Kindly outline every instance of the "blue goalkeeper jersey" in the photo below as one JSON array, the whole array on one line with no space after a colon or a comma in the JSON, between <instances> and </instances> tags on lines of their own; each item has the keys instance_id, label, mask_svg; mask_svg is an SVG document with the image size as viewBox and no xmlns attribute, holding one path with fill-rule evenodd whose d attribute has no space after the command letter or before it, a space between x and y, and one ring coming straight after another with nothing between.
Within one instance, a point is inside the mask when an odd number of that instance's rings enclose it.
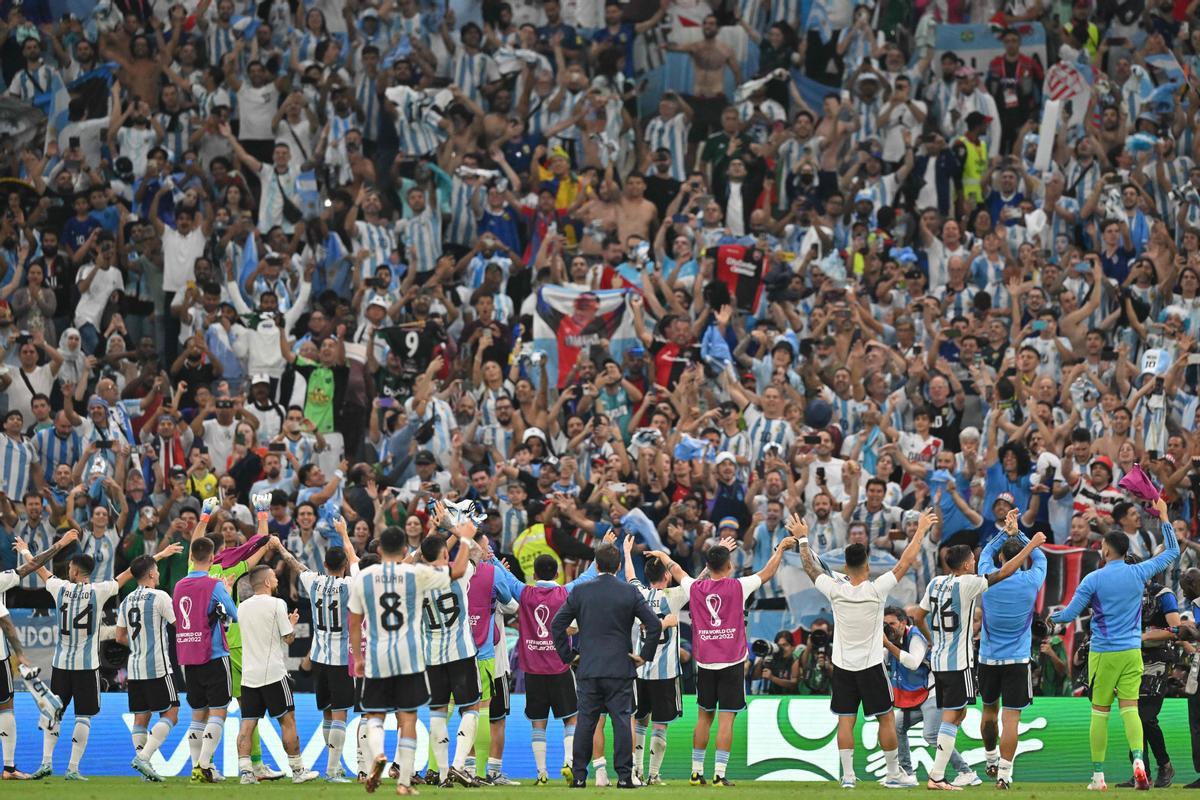
<instances>
[{"instance_id":1,"label":"blue goalkeeper jersey","mask_svg":"<svg viewBox=\"0 0 1200 800\"><path fill-rule=\"evenodd\" d=\"M1040 549L1032 550L1029 569L1019 570L1007 579L994 584L980 597L983 612L980 641L980 662L984 664L1007 664L1029 662L1031 655L1031 626L1037 596L1045 580L1047 559ZM982 576L996 571L995 557L1009 536L999 533L989 540L979 557L978 572ZM1024 546L1029 541L1022 533L1017 536Z\"/></svg>"},{"instance_id":2,"label":"blue goalkeeper jersey","mask_svg":"<svg viewBox=\"0 0 1200 800\"><path fill-rule=\"evenodd\" d=\"M1142 598L1146 582L1173 563L1179 555L1179 546L1171 522L1163 521L1162 532L1166 548L1164 552L1140 564L1130 565L1121 560L1108 562L1105 566L1087 575L1081 582L1068 606L1052 616L1051 621L1058 623L1073 620L1088 606L1092 606L1091 637L1091 651L1097 653L1140 649Z\"/></svg>"}]
</instances>

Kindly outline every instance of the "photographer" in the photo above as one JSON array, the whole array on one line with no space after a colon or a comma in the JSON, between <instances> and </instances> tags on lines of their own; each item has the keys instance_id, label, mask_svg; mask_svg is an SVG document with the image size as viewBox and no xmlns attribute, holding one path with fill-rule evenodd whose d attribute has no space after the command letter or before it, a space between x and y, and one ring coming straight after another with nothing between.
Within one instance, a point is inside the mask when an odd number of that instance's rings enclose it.
<instances>
[{"instance_id":1,"label":"photographer","mask_svg":"<svg viewBox=\"0 0 1200 800\"><path fill-rule=\"evenodd\" d=\"M1035 681L1040 696L1054 697L1071 696L1071 685L1067 662L1067 656L1063 639L1052 629L1048 635L1039 638L1035 636L1033 642L1037 657L1037 674Z\"/></svg>"},{"instance_id":2,"label":"photographer","mask_svg":"<svg viewBox=\"0 0 1200 800\"><path fill-rule=\"evenodd\" d=\"M777 695L797 694L801 669L798 663L801 653L795 646L790 632L785 630L777 633L773 641L755 640L752 645L752 650L755 656L751 676L756 681L754 694Z\"/></svg>"},{"instance_id":3,"label":"photographer","mask_svg":"<svg viewBox=\"0 0 1200 800\"><path fill-rule=\"evenodd\" d=\"M902 608L890 606L885 609L884 624L884 646L889 655L887 662L897 714L898 758L900 768L904 774L901 780L904 786L917 786L917 781L912 764L907 731L917 724L922 724L922 737L932 747L936 747L941 720L935 695L931 690L930 668L927 660L928 644L917 628L911 624L906 612ZM956 751L951 755L950 764L956 774L968 773L971 769Z\"/></svg>"},{"instance_id":4,"label":"photographer","mask_svg":"<svg viewBox=\"0 0 1200 800\"><path fill-rule=\"evenodd\" d=\"M830 691L830 680L833 674L832 653L832 625L827 619L818 618L811 624L798 664L802 680L808 694L819 695L827 695Z\"/></svg>"}]
</instances>

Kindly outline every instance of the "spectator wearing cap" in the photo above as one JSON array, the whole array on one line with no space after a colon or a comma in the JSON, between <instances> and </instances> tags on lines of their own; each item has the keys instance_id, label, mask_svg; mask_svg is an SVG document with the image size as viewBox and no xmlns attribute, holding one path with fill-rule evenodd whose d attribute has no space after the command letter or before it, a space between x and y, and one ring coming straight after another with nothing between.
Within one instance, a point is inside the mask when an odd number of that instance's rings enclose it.
<instances>
[{"instance_id":1,"label":"spectator wearing cap","mask_svg":"<svg viewBox=\"0 0 1200 800\"><path fill-rule=\"evenodd\" d=\"M288 411L273 397L271 377L265 373L257 373L250 377L249 395L250 401L245 407L245 412L255 418L257 422L256 430L259 443L268 443L281 439Z\"/></svg>"},{"instance_id":2,"label":"spectator wearing cap","mask_svg":"<svg viewBox=\"0 0 1200 800\"><path fill-rule=\"evenodd\" d=\"M853 80L849 110L858 125L851 133L850 140L853 145L860 146L870 140L878 140L879 132L878 116L883 104L881 91L884 81L878 72L870 64L865 64Z\"/></svg>"},{"instance_id":3,"label":"spectator wearing cap","mask_svg":"<svg viewBox=\"0 0 1200 800\"><path fill-rule=\"evenodd\" d=\"M747 488L745 484L737 480L737 466L733 454L726 452L720 452L713 463L704 462L704 472L705 488L711 500L708 516L711 521L720 522L732 519L738 529L734 537L741 539L741 531L747 527L750 517L747 507Z\"/></svg>"},{"instance_id":4,"label":"spectator wearing cap","mask_svg":"<svg viewBox=\"0 0 1200 800\"><path fill-rule=\"evenodd\" d=\"M451 476L445 470L439 469L437 461L433 453L428 450L420 450L414 458L415 474L402 485L398 493L398 498L400 502L411 506L414 500L421 498L428 499L431 492L435 491L443 495L451 489Z\"/></svg>"},{"instance_id":5,"label":"spectator wearing cap","mask_svg":"<svg viewBox=\"0 0 1200 800\"><path fill-rule=\"evenodd\" d=\"M1093 512L1091 523L1092 529L1102 533L1114 522L1113 513L1115 506L1124 499L1124 495L1113 483L1114 471L1112 459L1105 455L1099 455L1094 458L1089 468L1087 478L1078 473L1067 476L1075 497L1075 508L1078 513L1088 514L1089 510Z\"/></svg>"},{"instance_id":6,"label":"spectator wearing cap","mask_svg":"<svg viewBox=\"0 0 1200 800\"><path fill-rule=\"evenodd\" d=\"M922 93L935 122L943 119L952 105L957 91L957 72L963 63L954 51L944 51L936 67L931 65L927 75L921 76Z\"/></svg>"}]
</instances>

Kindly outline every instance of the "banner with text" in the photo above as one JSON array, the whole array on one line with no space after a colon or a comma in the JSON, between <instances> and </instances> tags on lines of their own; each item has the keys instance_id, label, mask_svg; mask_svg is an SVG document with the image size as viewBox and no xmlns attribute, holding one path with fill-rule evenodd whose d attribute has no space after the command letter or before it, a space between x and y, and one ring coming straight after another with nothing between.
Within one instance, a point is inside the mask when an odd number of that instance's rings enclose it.
<instances>
[{"instance_id":1,"label":"banner with text","mask_svg":"<svg viewBox=\"0 0 1200 800\"><path fill-rule=\"evenodd\" d=\"M827 697L755 697L737 718L728 776L735 780L830 781L838 777L837 718L829 710ZM1090 716L1088 700L1078 698L1039 698L1023 713L1015 769L1022 782L1080 781L1091 771L1088 731ZM92 720L91 745L81 765L84 775L132 776L130 733L133 723L124 694L104 694L101 714ZM524 696L514 694L507 726L504 771L513 778L528 779L535 777L530 724L524 715ZM684 697L684 717L670 725L663 778L685 779L690 771L691 741L697 714L694 697ZM17 767L31 772L41 761L42 737L36 727L38 712L28 692L16 694L18 732ZM315 709L312 695L297 695L297 724L305 765L324 772L326 757L320 729L321 713ZM856 769L859 777L884 775L885 767L876 722L859 720L856 730ZM1189 751L1186 700L1168 699L1159 718L1170 751L1183 761ZM189 768L185 725L178 725L152 762L163 776L187 776ZM969 709L958 739L958 749L969 764L981 769L984 761L978 709ZM236 734L239 722L235 713L229 719L215 762L229 776L237 775ZM1119 723L1114 714L1107 767L1112 776L1124 776L1129 769ZM269 761L285 766L286 758L276 726L260 722L264 753ZM908 732L917 774L923 779L934 755L921 738L920 724ZM418 726L416 767L423 770L428 762L428 709L421 709ZM556 719L549 724L547 763L553 767L562 763L562 727ZM348 774L356 771L356 733L359 717L350 720L342 759ZM57 769L62 772L69 756L73 716L68 713L55 755ZM488 725L480 725L476 752L486 752ZM386 752L393 752L395 720L389 716ZM450 723L452 739L458 722L457 714Z\"/></svg>"}]
</instances>

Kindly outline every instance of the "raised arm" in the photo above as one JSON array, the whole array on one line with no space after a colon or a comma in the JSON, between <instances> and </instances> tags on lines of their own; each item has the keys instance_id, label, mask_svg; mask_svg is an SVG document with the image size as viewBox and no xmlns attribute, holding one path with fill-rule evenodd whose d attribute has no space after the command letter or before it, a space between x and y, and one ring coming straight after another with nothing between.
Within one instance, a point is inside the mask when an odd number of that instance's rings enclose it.
<instances>
[{"instance_id":1,"label":"raised arm","mask_svg":"<svg viewBox=\"0 0 1200 800\"><path fill-rule=\"evenodd\" d=\"M986 575L987 582L990 586L1011 576L1023 565L1033 551L1046 541L1045 535L1039 532L1034 535L1018 555L1007 561L997 570Z\"/></svg>"},{"instance_id":2,"label":"raised arm","mask_svg":"<svg viewBox=\"0 0 1200 800\"><path fill-rule=\"evenodd\" d=\"M783 555L786 550L794 547L797 543L797 539L790 535L782 539L766 565L757 573L757 577L765 584L774 577L782 561Z\"/></svg>"},{"instance_id":3,"label":"raised arm","mask_svg":"<svg viewBox=\"0 0 1200 800\"><path fill-rule=\"evenodd\" d=\"M1165 547L1165 551L1135 567L1143 580L1147 580L1169 566L1178 558L1180 550L1173 526L1169 518L1167 504L1161 496L1155 503L1153 507L1158 513L1159 518L1162 522L1162 531Z\"/></svg>"},{"instance_id":4,"label":"raised arm","mask_svg":"<svg viewBox=\"0 0 1200 800\"><path fill-rule=\"evenodd\" d=\"M60 539L45 550L35 555L24 555L30 551L27 544L21 538L15 538L13 546L17 553L24 557L25 563L19 565L15 570L17 575L22 578L35 572L44 580L50 576L50 572L44 569L43 565L50 561L65 548L78 540L79 531L73 528L65 533Z\"/></svg>"},{"instance_id":5,"label":"raised arm","mask_svg":"<svg viewBox=\"0 0 1200 800\"><path fill-rule=\"evenodd\" d=\"M899 582L915 562L920 552L922 540L937 520L937 514L931 509L927 509L921 516L915 533L902 553L898 563L891 572Z\"/></svg>"}]
</instances>

